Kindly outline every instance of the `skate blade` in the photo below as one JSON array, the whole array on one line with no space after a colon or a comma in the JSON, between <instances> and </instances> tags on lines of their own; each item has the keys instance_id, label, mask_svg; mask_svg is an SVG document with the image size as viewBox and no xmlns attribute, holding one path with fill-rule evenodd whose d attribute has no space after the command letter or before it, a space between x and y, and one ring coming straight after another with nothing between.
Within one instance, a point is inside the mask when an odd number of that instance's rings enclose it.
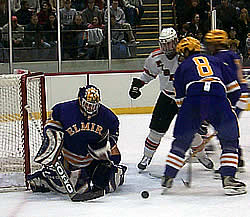
<instances>
[{"instance_id":1,"label":"skate blade","mask_svg":"<svg viewBox=\"0 0 250 217\"><path fill-rule=\"evenodd\" d=\"M141 174L145 174L149 172L145 169L143 170L141 170L143 169L138 169L138 173Z\"/></svg>"},{"instance_id":2,"label":"skate blade","mask_svg":"<svg viewBox=\"0 0 250 217\"><path fill-rule=\"evenodd\" d=\"M238 167L237 170L237 172L241 173L245 173L246 171L247 170L243 167Z\"/></svg>"},{"instance_id":3,"label":"skate blade","mask_svg":"<svg viewBox=\"0 0 250 217\"><path fill-rule=\"evenodd\" d=\"M161 193L161 195L167 195L168 193L168 188L164 188Z\"/></svg>"},{"instance_id":4,"label":"skate blade","mask_svg":"<svg viewBox=\"0 0 250 217\"><path fill-rule=\"evenodd\" d=\"M235 195L239 195L246 194L247 192L246 188L229 188L225 187L224 189L225 193L225 195L231 196Z\"/></svg>"}]
</instances>

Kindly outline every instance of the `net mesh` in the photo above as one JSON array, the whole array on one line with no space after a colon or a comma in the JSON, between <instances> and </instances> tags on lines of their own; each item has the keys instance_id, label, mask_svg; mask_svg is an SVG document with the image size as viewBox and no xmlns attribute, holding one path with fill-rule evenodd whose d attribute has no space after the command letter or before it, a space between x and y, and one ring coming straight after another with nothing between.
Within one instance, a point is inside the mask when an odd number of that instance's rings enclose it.
<instances>
[{"instance_id":1,"label":"net mesh","mask_svg":"<svg viewBox=\"0 0 250 217\"><path fill-rule=\"evenodd\" d=\"M31 171L33 171L40 166L32 162L40 146L42 141L42 134L41 103L41 83L39 77L34 77L27 78L26 86L27 88L27 104L29 105L31 113L28 120L28 126L23 126L23 118L22 99L23 95L21 86L22 82L22 75L1 75L0 78L0 147L0 188L6 188L16 186L25 186L25 182L24 165L26 164L24 156L25 155L24 148L24 128L27 128L29 133L29 142Z\"/></svg>"}]
</instances>

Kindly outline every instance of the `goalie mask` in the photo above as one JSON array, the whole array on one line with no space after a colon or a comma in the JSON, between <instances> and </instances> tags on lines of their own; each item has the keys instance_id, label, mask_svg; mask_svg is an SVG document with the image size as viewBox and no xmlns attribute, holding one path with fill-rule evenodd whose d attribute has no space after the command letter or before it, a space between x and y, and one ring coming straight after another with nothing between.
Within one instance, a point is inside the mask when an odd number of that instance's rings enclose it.
<instances>
[{"instance_id":1,"label":"goalie mask","mask_svg":"<svg viewBox=\"0 0 250 217\"><path fill-rule=\"evenodd\" d=\"M79 89L78 97L79 99L79 103L81 108L87 115L92 116L96 115L98 113L100 98L100 90L96 87L93 85L86 85L88 86Z\"/></svg>"},{"instance_id":2,"label":"goalie mask","mask_svg":"<svg viewBox=\"0 0 250 217\"><path fill-rule=\"evenodd\" d=\"M178 39L177 38L177 34L175 30L171 27L169 28L164 28L161 32L159 38L160 47L163 52L167 55L169 55L174 54Z\"/></svg>"}]
</instances>

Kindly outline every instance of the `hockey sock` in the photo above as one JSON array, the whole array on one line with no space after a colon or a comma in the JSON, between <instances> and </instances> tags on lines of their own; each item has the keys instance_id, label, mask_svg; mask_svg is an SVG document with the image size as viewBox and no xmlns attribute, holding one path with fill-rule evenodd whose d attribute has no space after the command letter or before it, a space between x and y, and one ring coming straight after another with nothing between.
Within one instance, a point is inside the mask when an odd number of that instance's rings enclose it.
<instances>
[{"instance_id":1,"label":"hockey sock","mask_svg":"<svg viewBox=\"0 0 250 217\"><path fill-rule=\"evenodd\" d=\"M152 158L157 149L160 144L161 139L164 135L164 133L160 133L151 129L149 134L145 141L144 154L146 156Z\"/></svg>"}]
</instances>

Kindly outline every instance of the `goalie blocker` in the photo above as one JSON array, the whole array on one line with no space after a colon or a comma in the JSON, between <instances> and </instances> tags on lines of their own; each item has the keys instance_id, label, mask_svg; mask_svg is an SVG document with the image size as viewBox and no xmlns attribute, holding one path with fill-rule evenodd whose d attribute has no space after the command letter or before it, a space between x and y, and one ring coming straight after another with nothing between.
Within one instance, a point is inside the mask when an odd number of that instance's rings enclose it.
<instances>
[{"instance_id":1,"label":"goalie blocker","mask_svg":"<svg viewBox=\"0 0 250 217\"><path fill-rule=\"evenodd\" d=\"M55 191L61 193L68 193L70 197L73 201L83 201L96 198L104 195L104 192L109 193L115 191L118 186L123 184L124 180L124 175L128 167L119 164L121 157L117 144L119 133L119 122L117 116L109 109L100 103L100 92L93 84L79 89L78 100L75 100L55 105L52 110L52 114L45 126L43 143L34 160L43 165L43 168L33 174L28 175L27 179L30 184L31 189L35 192L42 192Z\"/></svg>"}]
</instances>

